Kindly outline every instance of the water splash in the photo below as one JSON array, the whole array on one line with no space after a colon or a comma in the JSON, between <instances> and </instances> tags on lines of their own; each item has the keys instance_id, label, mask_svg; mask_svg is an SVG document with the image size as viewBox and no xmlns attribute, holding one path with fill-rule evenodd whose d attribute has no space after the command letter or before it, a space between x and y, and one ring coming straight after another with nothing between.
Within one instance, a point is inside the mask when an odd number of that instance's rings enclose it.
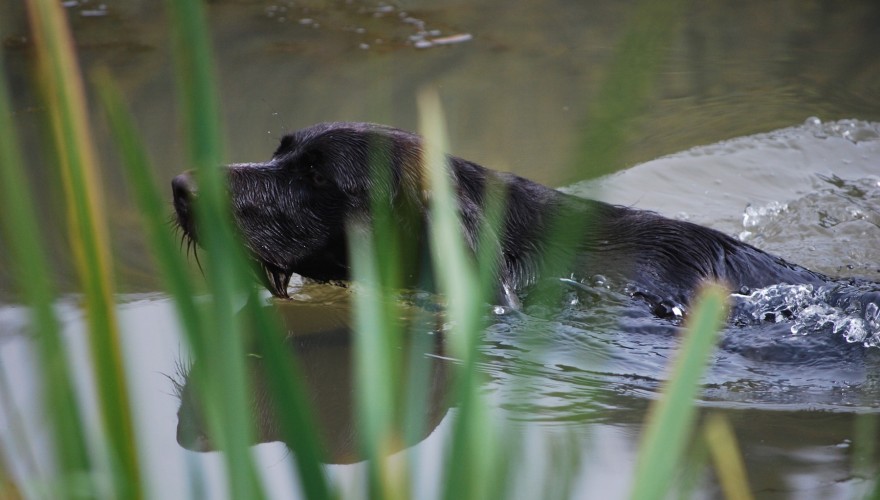
<instances>
[{"instance_id":1,"label":"water splash","mask_svg":"<svg viewBox=\"0 0 880 500\"><path fill-rule=\"evenodd\" d=\"M839 283L814 287L810 285L775 285L752 291L747 294L732 294L734 304L731 315L731 321L743 324L755 324L763 322L778 323L791 320L790 332L794 335L805 335L831 332L836 335L841 335L848 343L860 343L867 347L880 347L880 307L878 303L880 291L876 283Z\"/></svg>"},{"instance_id":2,"label":"water splash","mask_svg":"<svg viewBox=\"0 0 880 500\"><path fill-rule=\"evenodd\" d=\"M764 206L757 206L748 205L744 211L743 216L742 224L745 229L737 237L742 241L746 241L754 236L752 229L760 226L766 223L766 221L773 219L789 209L788 204L776 201L772 201Z\"/></svg>"},{"instance_id":3,"label":"water splash","mask_svg":"<svg viewBox=\"0 0 880 500\"><path fill-rule=\"evenodd\" d=\"M817 117L810 117L805 121L804 126L813 133L815 137L820 138L839 137L847 140L855 144L880 139L880 128L877 123L874 123L851 119L842 120L824 123Z\"/></svg>"}]
</instances>

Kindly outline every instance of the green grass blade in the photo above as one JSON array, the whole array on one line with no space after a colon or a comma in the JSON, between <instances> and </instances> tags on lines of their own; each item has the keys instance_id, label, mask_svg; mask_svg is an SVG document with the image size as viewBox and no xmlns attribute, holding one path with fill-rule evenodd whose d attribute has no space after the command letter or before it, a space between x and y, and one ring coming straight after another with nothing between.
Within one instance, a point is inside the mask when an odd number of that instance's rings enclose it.
<instances>
[{"instance_id":1,"label":"green grass blade","mask_svg":"<svg viewBox=\"0 0 880 500\"><path fill-rule=\"evenodd\" d=\"M620 170L624 166L620 162L637 118L650 98L662 63L675 39L676 30L687 0L675 0L660 2L643 0L635 7L622 38L616 42L614 53L601 81L597 96L588 103L589 111L584 119L580 141L574 155L574 163L568 170L565 184L581 181L588 177L597 177ZM581 245L592 214L584 213L573 217L560 214L554 217L543 238L545 245L543 259L545 268L541 271L544 276L566 276L571 272L575 254L570 250ZM538 293L532 292L532 296L540 295L546 303L557 303L563 293L564 287L541 288Z\"/></svg>"},{"instance_id":2,"label":"green grass blade","mask_svg":"<svg viewBox=\"0 0 880 500\"><path fill-rule=\"evenodd\" d=\"M210 341L203 342L206 348L202 358L204 391L209 423L225 455L232 497L240 498L259 498L265 496L258 480L249 447L253 440L253 423L248 412L248 385L245 375L245 360L241 324L235 314L237 297L245 297L251 282L242 248L234 236L224 177L219 168L223 159L220 135L219 102L214 85L213 59L209 46L209 38L202 4L196 0L169 1L167 3L171 19L179 92L186 132L190 147L191 163L196 169L199 188L199 209L196 213L201 246L206 248L204 267L211 293L211 301L204 319L205 332L210 334Z\"/></svg>"},{"instance_id":3,"label":"green grass blade","mask_svg":"<svg viewBox=\"0 0 880 500\"><path fill-rule=\"evenodd\" d=\"M694 401L700 389L701 378L716 343L726 300L726 291L714 285L704 290L688 320L688 327L683 339L682 345L672 365L672 370L663 390L661 398L653 403L649 411L642 439L631 498L639 500L665 498L691 435L696 416Z\"/></svg>"},{"instance_id":4,"label":"green grass blade","mask_svg":"<svg viewBox=\"0 0 880 500\"><path fill-rule=\"evenodd\" d=\"M24 498L18 486L9 473L9 468L4 457L0 456L0 498L7 499L13 499ZM2 440L0 440L0 447L2 447Z\"/></svg>"},{"instance_id":5,"label":"green grass blade","mask_svg":"<svg viewBox=\"0 0 880 500\"><path fill-rule=\"evenodd\" d=\"M152 250L181 320L187 340L195 353L204 353L206 348L202 344L202 323L194 299L195 289L187 278L188 274L185 259L179 250L179 246L167 223L167 202L159 193L155 180L152 175L147 153L140 140L118 87L112 82L108 73L101 71L95 77L99 97L116 143L122 155L124 170L140 211Z\"/></svg>"},{"instance_id":6,"label":"green grass blade","mask_svg":"<svg viewBox=\"0 0 880 500\"><path fill-rule=\"evenodd\" d=\"M433 350L433 339L425 333L436 327L436 316L428 311L403 306L396 293L400 288L412 284L403 282L405 276L425 279L419 255L421 242L410 236L419 232L423 223L421 210L403 203L393 208L387 201L392 194L382 190L393 185L391 165L384 148L390 145L378 141L371 145L370 170L372 184L379 187L371 192L370 224L352 225L348 228L355 281L364 287L362 293L354 294L356 334L355 341L358 415L365 452L369 459L369 491L372 498L404 498L409 488L416 485L406 471L418 470L417 455L411 454L405 464L389 464L385 456L402 442L411 444L420 437L427 424L425 420L431 381L430 364L424 361L425 353ZM465 345L478 337L474 335L465 340ZM456 233L457 243L463 243ZM399 348L409 343L409 348Z\"/></svg>"},{"instance_id":7,"label":"green grass blade","mask_svg":"<svg viewBox=\"0 0 880 500\"><path fill-rule=\"evenodd\" d=\"M387 457L393 437L393 425L395 402L393 387L397 381L393 379L391 368L393 359L386 335L391 327L386 307L383 300L378 256L372 227L349 228L349 237L352 242L351 260L356 280L364 286L354 297L354 320L357 327L355 341L356 385L356 398L358 421L363 439L364 450L368 461L369 486L370 498L379 499L393 497L391 492L397 489L390 481L387 469Z\"/></svg>"},{"instance_id":8,"label":"green grass blade","mask_svg":"<svg viewBox=\"0 0 880 500\"><path fill-rule=\"evenodd\" d=\"M497 484L495 478L500 471L492 465L507 462L498 459L494 430L486 403L479 391L481 379L477 366L478 354L477 348L486 302L484 292L487 288L480 283L480 273L462 238L458 207L449 173L449 166L444 152L448 150L442 111L437 93L425 91L419 95L420 130L425 139L423 160L428 173L431 196L431 248L438 284L447 301L447 317L454 321L451 341L454 355L462 361L454 389L458 410L451 443L445 463L444 498L453 500L484 498Z\"/></svg>"},{"instance_id":9,"label":"green grass blade","mask_svg":"<svg viewBox=\"0 0 880 500\"><path fill-rule=\"evenodd\" d=\"M58 149L68 213L68 223L76 266L83 289L89 329L89 344L96 374L102 422L106 437L116 494L123 498L140 498L142 494L137 453L134 439L133 424L123 365L111 280L111 261L106 224L103 218L102 191L91 134L82 81L73 49L74 45L61 4L50 0L30 0L28 4L40 67L40 75Z\"/></svg>"},{"instance_id":10,"label":"green grass blade","mask_svg":"<svg viewBox=\"0 0 880 500\"><path fill-rule=\"evenodd\" d=\"M15 129L11 121L4 75L0 64L0 166L0 218L11 254L12 270L25 301L30 306L33 329L36 334L42 372L42 393L52 431L59 471L63 476L77 474L91 469L86 445L81 414L72 384L71 372L60 334L60 327L52 305L54 296L50 281L48 263L36 229L41 226L37 223L36 213L28 197L29 191L22 168L21 156L17 147Z\"/></svg>"},{"instance_id":11,"label":"green grass blade","mask_svg":"<svg viewBox=\"0 0 880 500\"><path fill-rule=\"evenodd\" d=\"M168 0L166 4L171 16L172 26L180 100L183 108L182 116L189 141L192 164L196 169L215 168L221 164L223 157L222 151L218 96L215 86L213 59L209 43L209 36L202 3L197 0ZM212 182L210 177L204 181Z\"/></svg>"},{"instance_id":12,"label":"green grass blade","mask_svg":"<svg viewBox=\"0 0 880 500\"><path fill-rule=\"evenodd\" d=\"M456 319L459 334L453 338L454 354L464 360L470 354L470 347L478 333L481 321L481 298L477 272L462 237L456 197L449 176L449 166L444 152L448 150L441 107L436 93L426 91L419 95L420 130L425 140L423 160L427 169L431 196L431 247L438 284L448 300L447 310L449 316Z\"/></svg>"},{"instance_id":13,"label":"green grass blade","mask_svg":"<svg viewBox=\"0 0 880 500\"><path fill-rule=\"evenodd\" d=\"M0 478L7 476L4 472L10 470L5 461L5 456L14 457L18 465L23 469L22 478L29 480L39 477L41 466L35 455L34 450L28 441L29 437L21 414L18 410L4 365L0 365L0 412L7 425L7 436L0 436ZM12 481L8 477L6 481ZM1 493L0 498L4 498Z\"/></svg>"},{"instance_id":14,"label":"green grass blade","mask_svg":"<svg viewBox=\"0 0 880 500\"><path fill-rule=\"evenodd\" d=\"M734 500L752 500L753 496L748 485L746 470L742 455L732 428L728 420L722 414L713 414L708 417L704 425L704 436L715 465L716 474L726 498Z\"/></svg>"},{"instance_id":15,"label":"green grass blade","mask_svg":"<svg viewBox=\"0 0 880 500\"><path fill-rule=\"evenodd\" d=\"M577 163L571 170L570 182L582 181L586 172L591 178L615 172L624 166L619 164L624 146L631 137L630 133L637 118L648 100L659 70L675 34L686 5L686 0L671 0L661 2L647 0L639 2L628 24L628 28L616 46L615 52L595 99L591 103L578 153L575 157Z\"/></svg>"},{"instance_id":16,"label":"green grass blade","mask_svg":"<svg viewBox=\"0 0 880 500\"><path fill-rule=\"evenodd\" d=\"M105 72L98 77L99 95L110 122L111 128L122 152L131 186L145 219L150 241L182 320L187 337L195 353L207 353L203 343L207 341L201 333L201 322L193 297L193 288L186 278L185 262L165 221L164 203L156 187L146 154L118 89ZM266 314L260 314L262 308L250 308L259 349L266 365L267 377L276 401L278 417L287 442L297 453L296 463L306 496L312 499L331 498L330 488L320 461L321 450L314 432L315 424L297 374L281 342L280 327L269 319Z\"/></svg>"},{"instance_id":17,"label":"green grass blade","mask_svg":"<svg viewBox=\"0 0 880 500\"><path fill-rule=\"evenodd\" d=\"M260 308L250 307L249 311L253 318L259 351L265 364L267 382L275 403L275 410L285 442L296 452L296 465L301 485L307 499L318 500L336 498L336 493L332 490L323 466L322 459L324 451L318 438L318 425L314 417L295 357L287 355L288 349L281 341L283 337L281 329L276 320ZM256 295L248 303L256 304Z\"/></svg>"}]
</instances>

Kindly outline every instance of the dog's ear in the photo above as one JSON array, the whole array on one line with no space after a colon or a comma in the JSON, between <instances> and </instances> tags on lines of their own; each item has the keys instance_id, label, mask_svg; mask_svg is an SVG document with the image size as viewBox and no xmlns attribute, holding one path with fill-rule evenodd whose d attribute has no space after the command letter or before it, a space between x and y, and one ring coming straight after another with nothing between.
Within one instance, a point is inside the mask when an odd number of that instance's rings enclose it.
<instances>
[{"instance_id":1,"label":"dog's ear","mask_svg":"<svg viewBox=\"0 0 880 500\"><path fill-rule=\"evenodd\" d=\"M292 150L296 141L294 134L287 134L282 137L278 146L271 156L275 158L286 154Z\"/></svg>"}]
</instances>

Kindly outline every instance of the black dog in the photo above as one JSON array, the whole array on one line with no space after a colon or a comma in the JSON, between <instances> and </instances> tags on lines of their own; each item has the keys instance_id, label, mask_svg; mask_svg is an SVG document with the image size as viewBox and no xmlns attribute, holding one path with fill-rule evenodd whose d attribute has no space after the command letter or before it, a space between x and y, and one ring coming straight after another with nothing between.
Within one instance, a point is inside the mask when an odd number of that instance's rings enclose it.
<instances>
[{"instance_id":1,"label":"black dog","mask_svg":"<svg viewBox=\"0 0 880 500\"><path fill-rule=\"evenodd\" d=\"M630 293L646 300L658 315L679 315L703 281L719 281L733 290L758 288L780 283L827 284L827 277L778 258L712 229L649 212L571 196L511 174L492 171L464 159L449 156L451 178L458 197L463 238L475 253L489 204L501 199L504 209L493 243L498 251L497 286L499 302L518 307L519 297L542 279L603 276L625 286ZM269 162L229 165L228 176L234 217L248 251L265 272L264 283L275 297L287 297L287 286L292 273L318 280L346 280L350 275L347 229L351 224L372 221L374 205L386 207L401 240L409 245L401 260L408 286L430 288L431 279L423 271L429 254L427 241L428 199L423 179L421 138L413 133L379 125L359 123L330 123L316 125L285 136ZM196 192L192 176L183 173L172 181L178 223L188 238L196 239L192 210Z\"/></svg>"}]
</instances>

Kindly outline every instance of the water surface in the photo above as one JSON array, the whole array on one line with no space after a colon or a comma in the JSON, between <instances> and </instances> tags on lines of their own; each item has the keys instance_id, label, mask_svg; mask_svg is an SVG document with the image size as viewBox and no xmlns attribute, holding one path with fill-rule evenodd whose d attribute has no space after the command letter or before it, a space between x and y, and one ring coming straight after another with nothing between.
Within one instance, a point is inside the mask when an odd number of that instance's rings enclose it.
<instances>
[{"instance_id":1,"label":"water surface","mask_svg":"<svg viewBox=\"0 0 880 500\"><path fill-rule=\"evenodd\" d=\"M596 165L576 152L597 92L634 8L633 2L513 1L477 2L284 2L218 1L207 8L215 45L229 161L267 159L283 131L330 120L367 120L413 129L416 124L415 93L425 85L438 88L445 108L454 153L496 169L508 170L573 192L705 224L824 274L880 281L880 43L880 7L873 1L838 3L698 3L689 6L666 53L652 93L628 129L624 153L611 165ZM498 316L482 337L487 389L501 416L530 447L528 469L536 475L553 464L553 451L565 446L587 451L575 477L574 492L619 499L627 494L645 409L656 396L678 342L679 323L656 319L622 293L607 289L599 301L570 293L571 306L554 318ZM826 324L791 333L796 319L778 322L732 323L723 333L700 399L702 413L721 412L734 424L755 493L764 498L849 498L871 487L870 470L854 466L852 446L860 415L875 415L880 405L877 383L878 350L850 341ZM209 495L225 491L221 455L184 450L176 440L180 402L170 379L188 357L171 305L157 279L104 122L94 114L113 239L126 360L151 492L157 498L173 498L194 490L193 477L203 477ZM166 182L187 166L178 127L165 13L152 2L66 2L85 72L105 65L121 82L154 162L156 177ZM32 50L20 2L0 1L4 65L13 90L14 109L62 298L57 302L84 397L91 400L82 317L60 209L61 194L33 81ZM25 316L4 265L0 267L0 362L13 395L0 414L2 436L18 435L13 407L30 436L44 436ZM439 404L424 439L397 456L419 455L423 492L438 492L438 471L456 407ZM283 498L294 490L288 471L293 455L277 441L253 447L267 482ZM328 465L331 475L358 498L363 463ZM23 476L43 462L38 439L33 459L10 438L13 471ZM344 344L328 350L300 347L336 371L348 373ZM541 485L526 473L510 486L521 498L541 498ZM334 303L337 291L317 291L304 284L299 301ZM699 496L718 494L712 475L699 478ZM346 322L345 314L323 311L324 320ZM446 353L429 351L426 360L447 360ZM619 173L583 183L569 183L615 171ZM327 394L345 391L318 385Z\"/></svg>"}]
</instances>

